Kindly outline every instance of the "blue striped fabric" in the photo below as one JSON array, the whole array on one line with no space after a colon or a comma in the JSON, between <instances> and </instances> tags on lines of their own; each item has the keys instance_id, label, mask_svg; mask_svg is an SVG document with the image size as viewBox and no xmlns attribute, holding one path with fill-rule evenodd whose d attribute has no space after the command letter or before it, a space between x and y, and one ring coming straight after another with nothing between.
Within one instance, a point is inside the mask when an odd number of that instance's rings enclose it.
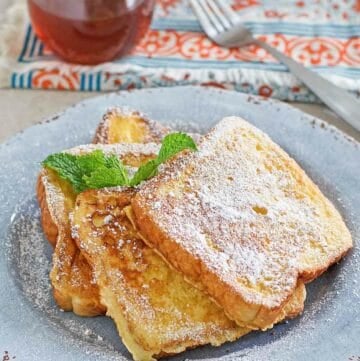
<instances>
[{"instance_id":1,"label":"blue striped fabric","mask_svg":"<svg viewBox=\"0 0 360 361\"><path fill-rule=\"evenodd\" d=\"M115 60L114 63L123 64L132 64L147 68L170 66L174 68L181 68L202 69L206 66L212 69L228 69L229 67L237 67L255 69L276 71L283 72L287 72L287 68L283 65L278 63L266 63L254 61L248 62L241 62L241 65L238 60L226 60L222 61L210 60L187 60L168 57L155 58L150 58L143 56L128 56L124 58ZM38 38L29 24L25 39L24 46L18 61L22 63L31 63L41 61L54 61L58 60L56 56L52 54L43 54L44 45ZM339 66L335 67L321 66L313 66L312 69L320 73L327 72L337 75L351 78L354 76L360 76L360 67L345 67ZM89 82L85 80L85 74L81 74L81 90L93 90L93 85L85 86Z\"/></svg>"},{"instance_id":2,"label":"blue striped fabric","mask_svg":"<svg viewBox=\"0 0 360 361\"><path fill-rule=\"evenodd\" d=\"M223 87L291 100L314 101L314 96L288 73L286 67L270 59L264 61L249 57L228 56L219 61L216 57L192 56L184 56L176 52L163 52L161 48L156 53L146 53L146 39L140 49L131 55L96 67L79 67L61 62L36 36L31 25L27 25L23 38L23 45L17 59L17 64L9 77L9 85L13 88L37 88L48 87L86 91L94 91L124 89L134 87L216 83ZM302 47L315 46L308 51L314 51L315 62L307 66L312 69L351 91L360 92L360 52L355 49L360 49L360 9L358 16L351 12L351 0L343 1L347 8L337 11L330 0L330 5L325 1L306 0L302 1L246 0L234 1L234 6L240 6L239 15L243 16L244 24L257 35L275 39L281 33L282 41L287 42L293 47L298 46L301 52ZM170 2L159 0L149 36L174 35L181 39L193 38L201 42L202 32L200 26L189 8L180 0ZM327 56L330 61L338 56L336 44L341 43L351 54L341 54L347 61L337 61L336 67L316 60L317 47L321 46L322 38L329 42L330 46ZM322 10L322 14L330 17L329 22L320 17L316 22L316 16L310 12ZM301 11L309 13L311 20L301 19L305 15ZM311 41L318 39L320 44L311 45ZM295 7L304 2L304 10ZM198 46L198 43L189 43L188 47ZM301 45L302 38L310 44ZM344 20L344 10L350 21Z\"/></svg>"},{"instance_id":3,"label":"blue striped fabric","mask_svg":"<svg viewBox=\"0 0 360 361\"><path fill-rule=\"evenodd\" d=\"M274 34L279 33L288 35L307 36L322 36L342 38L346 39L353 36L359 36L360 32L360 25L325 24L308 24L281 22L282 23L274 22L253 22L245 21L243 24L251 30L255 34ZM164 30L171 29L181 31L202 32L200 24L195 20L186 20L169 19L163 18L165 19L155 19L152 24L152 29L157 30Z\"/></svg>"}]
</instances>

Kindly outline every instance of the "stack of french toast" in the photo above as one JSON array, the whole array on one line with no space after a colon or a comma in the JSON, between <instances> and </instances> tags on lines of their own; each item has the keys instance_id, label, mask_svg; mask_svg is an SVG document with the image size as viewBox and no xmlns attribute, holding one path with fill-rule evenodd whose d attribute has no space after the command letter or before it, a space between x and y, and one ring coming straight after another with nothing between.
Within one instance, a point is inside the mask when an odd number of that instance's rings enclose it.
<instances>
[{"instance_id":1,"label":"stack of french toast","mask_svg":"<svg viewBox=\"0 0 360 361\"><path fill-rule=\"evenodd\" d=\"M54 247L53 262L50 278L55 299L60 308L84 316L108 315L115 321L121 339L135 360L144 361L179 353L187 349L207 344L218 346L228 341L233 341L254 330L267 330L282 321L299 315L303 310L306 293L304 284L313 280L344 255L352 246L351 236L338 211L293 159L260 130L239 117L229 117L222 120L206 135L192 135L197 145L196 151L183 150L162 164L154 176L134 187L122 186L76 191L68 181L53 169L44 166L38 177L37 192L45 236ZM96 132L93 144L77 147L63 152L73 155L83 155L98 151L116 156L131 172L157 157L164 137L175 131L136 112L114 108L106 113Z\"/></svg>"}]
</instances>

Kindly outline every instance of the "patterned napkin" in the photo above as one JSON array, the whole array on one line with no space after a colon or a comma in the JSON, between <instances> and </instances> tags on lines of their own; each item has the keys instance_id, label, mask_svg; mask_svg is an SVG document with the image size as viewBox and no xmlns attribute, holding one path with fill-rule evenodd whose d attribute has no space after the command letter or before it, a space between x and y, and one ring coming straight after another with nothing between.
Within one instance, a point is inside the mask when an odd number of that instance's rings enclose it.
<instances>
[{"instance_id":1,"label":"patterned napkin","mask_svg":"<svg viewBox=\"0 0 360 361\"><path fill-rule=\"evenodd\" d=\"M158 0L151 29L139 45L125 58L93 67L68 64L59 60L37 38L29 22L25 0L17 0L8 11L5 22L0 33L0 87L25 88L62 89L84 91L104 91L145 87L184 85L191 84L212 85L244 92L294 101L315 101L316 97L282 66L258 46L250 46L239 49L225 49L217 46L205 37L186 0ZM230 2L245 24L260 38L344 88L360 94L360 0L222 0Z\"/></svg>"}]
</instances>

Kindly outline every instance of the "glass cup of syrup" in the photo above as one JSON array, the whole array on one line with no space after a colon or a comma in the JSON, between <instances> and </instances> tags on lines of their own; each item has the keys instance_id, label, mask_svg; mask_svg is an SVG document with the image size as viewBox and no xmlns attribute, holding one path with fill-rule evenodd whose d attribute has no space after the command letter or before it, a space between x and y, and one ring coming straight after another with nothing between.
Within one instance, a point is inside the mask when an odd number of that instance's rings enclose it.
<instances>
[{"instance_id":1,"label":"glass cup of syrup","mask_svg":"<svg viewBox=\"0 0 360 361\"><path fill-rule=\"evenodd\" d=\"M83 64L97 64L108 61L125 54L144 36L149 27L152 17L155 0L28 0L29 11L34 30L39 38L60 57L69 62Z\"/></svg>"}]
</instances>

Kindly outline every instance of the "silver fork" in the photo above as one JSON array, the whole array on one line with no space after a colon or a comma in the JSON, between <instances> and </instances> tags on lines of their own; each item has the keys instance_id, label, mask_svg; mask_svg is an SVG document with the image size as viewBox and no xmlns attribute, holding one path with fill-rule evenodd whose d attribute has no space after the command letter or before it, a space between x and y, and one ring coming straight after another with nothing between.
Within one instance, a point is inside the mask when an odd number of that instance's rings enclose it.
<instances>
[{"instance_id":1,"label":"silver fork","mask_svg":"<svg viewBox=\"0 0 360 361\"><path fill-rule=\"evenodd\" d=\"M226 0L189 0L192 7L203 29L209 38L221 46L229 48L234 47L240 47L251 44L256 44L262 47L278 60L287 66L292 73L296 76L310 89L330 108L360 132L360 102L352 95L345 90L336 86L324 78L285 55L266 43L255 38L251 32L241 24L241 20L238 14L228 5Z\"/></svg>"}]
</instances>

